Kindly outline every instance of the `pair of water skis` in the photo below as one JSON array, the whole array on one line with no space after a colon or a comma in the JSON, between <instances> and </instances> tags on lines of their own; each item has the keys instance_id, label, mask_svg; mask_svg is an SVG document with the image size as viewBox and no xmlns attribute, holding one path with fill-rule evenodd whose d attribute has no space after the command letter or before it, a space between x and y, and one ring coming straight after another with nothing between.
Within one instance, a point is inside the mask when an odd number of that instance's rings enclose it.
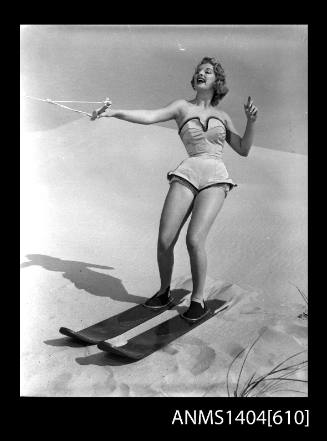
<instances>
[{"instance_id":1,"label":"pair of water skis","mask_svg":"<svg viewBox=\"0 0 327 441\"><path fill-rule=\"evenodd\" d=\"M64 335L85 343L96 345L99 349L133 361L140 360L150 355L154 352L162 348L183 335L201 325L213 317L230 308L235 302L235 296L227 291L233 285L229 284L222 288L214 298L210 298L205 302L209 312L201 319L194 322L187 320L178 314L137 335L120 345L115 345L115 343L109 341L152 319L168 310L171 310L182 303L189 292L183 289L171 290L172 302L165 307L155 310L147 308L144 304L140 304L107 319L88 327L78 331L74 331L65 327L60 327L59 332Z\"/></svg>"}]
</instances>

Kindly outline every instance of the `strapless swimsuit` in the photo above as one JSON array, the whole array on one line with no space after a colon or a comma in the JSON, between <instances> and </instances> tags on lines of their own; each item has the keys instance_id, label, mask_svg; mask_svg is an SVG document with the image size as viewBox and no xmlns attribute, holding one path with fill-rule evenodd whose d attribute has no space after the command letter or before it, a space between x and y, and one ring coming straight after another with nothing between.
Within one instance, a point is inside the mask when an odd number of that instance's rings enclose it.
<instances>
[{"instance_id":1,"label":"strapless swimsuit","mask_svg":"<svg viewBox=\"0 0 327 441\"><path fill-rule=\"evenodd\" d=\"M236 185L230 178L222 159L223 146L227 136L228 130L222 120L216 117L210 116L207 120L204 127L199 117L190 118L184 122L179 130L179 134L189 156L179 164L177 168L168 172L167 178L171 183L177 180L190 188L195 196L200 191L214 185L220 185L224 186L225 194Z\"/></svg>"}]
</instances>

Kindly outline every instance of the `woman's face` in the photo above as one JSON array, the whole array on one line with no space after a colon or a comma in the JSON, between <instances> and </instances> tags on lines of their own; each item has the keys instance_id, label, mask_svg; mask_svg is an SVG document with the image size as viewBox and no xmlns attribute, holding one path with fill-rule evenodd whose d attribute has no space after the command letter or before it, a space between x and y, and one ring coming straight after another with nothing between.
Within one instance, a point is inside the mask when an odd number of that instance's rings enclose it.
<instances>
[{"instance_id":1,"label":"woman's face","mask_svg":"<svg viewBox=\"0 0 327 441\"><path fill-rule=\"evenodd\" d=\"M212 88L215 82L216 78L214 71L214 67L209 63L205 63L198 66L196 70L193 78L194 88L196 90L208 90Z\"/></svg>"}]
</instances>

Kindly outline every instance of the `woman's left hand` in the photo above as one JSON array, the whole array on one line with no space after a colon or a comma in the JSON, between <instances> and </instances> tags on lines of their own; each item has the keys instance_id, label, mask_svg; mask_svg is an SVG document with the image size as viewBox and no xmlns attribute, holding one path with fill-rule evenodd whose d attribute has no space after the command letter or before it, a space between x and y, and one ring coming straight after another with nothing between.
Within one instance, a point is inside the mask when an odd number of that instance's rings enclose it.
<instances>
[{"instance_id":1,"label":"woman's left hand","mask_svg":"<svg viewBox=\"0 0 327 441\"><path fill-rule=\"evenodd\" d=\"M258 108L255 106L254 105L252 100L250 96L249 96L246 104L244 104L244 108L246 116L249 121L254 122L256 121L258 112Z\"/></svg>"}]
</instances>

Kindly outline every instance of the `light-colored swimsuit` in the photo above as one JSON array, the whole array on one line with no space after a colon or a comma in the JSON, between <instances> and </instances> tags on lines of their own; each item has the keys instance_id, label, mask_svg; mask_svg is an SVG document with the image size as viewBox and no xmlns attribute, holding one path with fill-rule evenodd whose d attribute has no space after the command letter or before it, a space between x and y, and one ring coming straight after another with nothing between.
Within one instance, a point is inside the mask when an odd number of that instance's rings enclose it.
<instances>
[{"instance_id":1,"label":"light-colored swimsuit","mask_svg":"<svg viewBox=\"0 0 327 441\"><path fill-rule=\"evenodd\" d=\"M220 185L224 187L226 196L228 191L237 185L230 178L222 159L223 146L228 132L228 130L222 120L214 116L210 116L204 126L199 117L194 117L190 118L184 122L179 130L179 134L189 156L179 164L177 168L168 172L167 177L171 183L177 180L190 188L195 195L200 191L208 187L215 185Z\"/></svg>"}]
</instances>

